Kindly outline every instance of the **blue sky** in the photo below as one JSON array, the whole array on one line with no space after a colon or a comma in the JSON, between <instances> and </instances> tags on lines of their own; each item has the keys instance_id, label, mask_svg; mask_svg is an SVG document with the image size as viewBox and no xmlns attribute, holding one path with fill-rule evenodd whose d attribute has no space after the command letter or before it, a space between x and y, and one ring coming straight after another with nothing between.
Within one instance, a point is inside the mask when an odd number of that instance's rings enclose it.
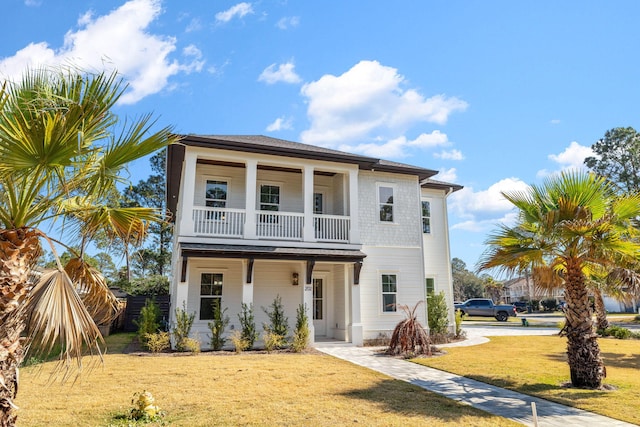
<instances>
[{"instance_id":1,"label":"blue sky","mask_svg":"<svg viewBox=\"0 0 640 427\"><path fill-rule=\"evenodd\" d=\"M0 77L14 79L28 66L72 64L88 69L117 69L131 85L117 109L124 118L155 112L161 125L172 124L177 132L208 134L261 134L399 161L441 171L437 177L466 187L449 198L451 254L474 268L487 235L497 224L512 221L514 213L500 195L500 191L522 188L560 170L580 167L592 144L613 127L638 125L640 31L637 24L640 1L388 1L291 0L275 1L120 0L6 0L0 46ZM145 178L148 171L145 161L130 168L133 180Z\"/></svg>"}]
</instances>

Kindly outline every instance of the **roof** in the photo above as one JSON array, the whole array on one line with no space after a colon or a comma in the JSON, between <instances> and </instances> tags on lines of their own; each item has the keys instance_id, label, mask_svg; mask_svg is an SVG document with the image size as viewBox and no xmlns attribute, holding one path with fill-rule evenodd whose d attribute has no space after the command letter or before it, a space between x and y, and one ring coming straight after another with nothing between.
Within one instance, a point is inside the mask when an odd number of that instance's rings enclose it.
<instances>
[{"instance_id":1,"label":"roof","mask_svg":"<svg viewBox=\"0 0 640 427\"><path fill-rule=\"evenodd\" d=\"M404 174L417 176L422 185L429 188L448 189L452 188L456 191L463 187L429 179L439 172L434 170L392 161L354 154L313 145L290 141L259 135L189 135L179 135L181 142L169 146L167 152L167 204L170 211L175 214L180 187L180 180L186 147L189 146L273 155L286 157L319 160L358 165L359 169Z\"/></svg>"},{"instance_id":2,"label":"roof","mask_svg":"<svg viewBox=\"0 0 640 427\"><path fill-rule=\"evenodd\" d=\"M436 189L443 190L451 190L451 192L459 191L464 188L463 186L443 181L434 180L434 179L429 178L421 182L421 187L426 188Z\"/></svg>"},{"instance_id":3,"label":"roof","mask_svg":"<svg viewBox=\"0 0 640 427\"><path fill-rule=\"evenodd\" d=\"M366 254L358 250L338 249L294 248L271 246L239 245L208 244L198 243L181 243L181 256L194 257L250 258L265 259L308 260L334 262L353 262L360 261L366 257Z\"/></svg>"}]
</instances>

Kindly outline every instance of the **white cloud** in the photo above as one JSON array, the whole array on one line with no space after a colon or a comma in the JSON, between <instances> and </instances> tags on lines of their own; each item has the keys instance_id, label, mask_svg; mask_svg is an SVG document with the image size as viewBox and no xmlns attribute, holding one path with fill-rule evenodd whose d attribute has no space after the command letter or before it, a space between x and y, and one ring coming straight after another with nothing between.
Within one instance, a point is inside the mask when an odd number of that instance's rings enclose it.
<instances>
[{"instance_id":1,"label":"white cloud","mask_svg":"<svg viewBox=\"0 0 640 427\"><path fill-rule=\"evenodd\" d=\"M291 17L284 17L279 20L276 24L276 27L280 29L285 30L290 28L294 28L298 26L300 22L300 18L297 16L293 16Z\"/></svg>"},{"instance_id":2,"label":"white cloud","mask_svg":"<svg viewBox=\"0 0 640 427\"><path fill-rule=\"evenodd\" d=\"M26 6L31 7L36 7L41 5L41 0L25 0L24 3Z\"/></svg>"},{"instance_id":3,"label":"white cloud","mask_svg":"<svg viewBox=\"0 0 640 427\"><path fill-rule=\"evenodd\" d=\"M456 182L457 178L457 172L456 168L445 169L441 168L436 176L433 177L433 179L441 181L450 182Z\"/></svg>"},{"instance_id":4,"label":"white cloud","mask_svg":"<svg viewBox=\"0 0 640 427\"><path fill-rule=\"evenodd\" d=\"M189 33L191 32L195 32L200 30L204 27L203 26L199 18L192 18L189 23L185 29L185 32Z\"/></svg>"},{"instance_id":5,"label":"white cloud","mask_svg":"<svg viewBox=\"0 0 640 427\"><path fill-rule=\"evenodd\" d=\"M306 143L335 147L340 144L358 140L373 140L381 134L388 134L380 139L387 141L404 133L407 128L421 122L444 124L452 112L466 110L467 103L457 98L438 95L426 98L415 89L405 89L406 79L394 68L382 65L376 61L362 61L340 76L326 74L318 80L304 85L301 92L308 102L307 114L311 123L310 128L301 134L301 140Z\"/></svg>"},{"instance_id":6,"label":"white cloud","mask_svg":"<svg viewBox=\"0 0 640 427\"><path fill-rule=\"evenodd\" d=\"M387 158L385 159L408 157L406 149L411 147L424 148L431 148L439 146L448 145L449 143L447 135L437 130L430 133L423 133L413 140L409 140L404 136L397 137L383 142L379 139L373 142L357 144L358 145L342 144L336 146L339 150L356 153L361 153L369 156Z\"/></svg>"},{"instance_id":7,"label":"white cloud","mask_svg":"<svg viewBox=\"0 0 640 427\"><path fill-rule=\"evenodd\" d=\"M126 104L135 103L146 96L156 93L167 87L169 77L183 72L187 73L201 70L204 63L202 56L192 45L183 51L189 62L183 63L169 59L169 55L176 50L176 38L152 34L147 31L149 26L161 13L160 0L131 0L106 15L95 17L89 11L79 18L77 31L69 31L65 34L63 47L56 49L50 47L46 42L32 43L18 51L13 56L0 59L0 74L10 80L15 80L29 67L35 68L52 66L69 65L92 71L107 71L116 70L129 82L129 88L119 101Z\"/></svg>"},{"instance_id":8,"label":"white cloud","mask_svg":"<svg viewBox=\"0 0 640 427\"><path fill-rule=\"evenodd\" d=\"M451 228L458 228L471 231L486 231L496 224L501 223L512 222L515 217L513 205L502 196L501 192L524 191L530 187L518 178L506 178L492 185L487 190L474 191L473 187L467 186L461 190L454 193L450 196L448 204L450 211L463 220L462 222L456 224Z\"/></svg>"},{"instance_id":9,"label":"white cloud","mask_svg":"<svg viewBox=\"0 0 640 427\"><path fill-rule=\"evenodd\" d=\"M237 4L226 10L218 13L215 16L217 22L222 23L226 23L230 21L236 17L241 18L249 14L253 14L254 12L251 3L243 2Z\"/></svg>"},{"instance_id":10,"label":"white cloud","mask_svg":"<svg viewBox=\"0 0 640 427\"><path fill-rule=\"evenodd\" d=\"M444 151L444 150L438 153L434 153L434 157L437 158L445 160L461 160L465 159L461 151L456 149L455 149L448 151Z\"/></svg>"},{"instance_id":11,"label":"white cloud","mask_svg":"<svg viewBox=\"0 0 640 427\"><path fill-rule=\"evenodd\" d=\"M292 119L290 118L279 117L272 123L267 126L266 131L271 132L283 130L287 130L292 129Z\"/></svg>"},{"instance_id":12,"label":"white cloud","mask_svg":"<svg viewBox=\"0 0 640 427\"><path fill-rule=\"evenodd\" d=\"M586 157L593 156L594 153L591 147L583 146L574 141L560 154L550 154L547 158L557 163L563 168L580 168L584 167L584 160Z\"/></svg>"},{"instance_id":13,"label":"white cloud","mask_svg":"<svg viewBox=\"0 0 640 427\"><path fill-rule=\"evenodd\" d=\"M517 217L517 213L513 212L510 212L498 218L494 218L481 220L478 221L472 220L463 221L452 225L450 229L456 230L460 230L479 233L494 229L495 229L498 224L508 225L507 226L515 224Z\"/></svg>"},{"instance_id":14,"label":"white cloud","mask_svg":"<svg viewBox=\"0 0 640 427\"><path fill-rule=\"evenodd\" d=\"M564 151L558 154L552 154L548 155L548 159L555 163L559 166L559 170L550 171L546 169L539 170L536 177L541 178L566 170L582 170L587 168L584 164L585 157L595 156L595 154L591 147L581 145L574 140Z\"/></svg>"},{"instance_id":15,"label":"white cloud","mask_svg":"<svg viewBox=\"0 0 640 427\"><path fill-rule=\"evenodd\" d=\"M550 123L554 125L560 124L562 122L558 119L553 119L549 121L551 122Z\"/></svg>"},{"instance_id":16,"label":"white cloud","mask_svg":"<svg viewBox=\"0 0 640 427\"><path fill-rule=\"evenodd\" d=\"M293 83L291 84L299 83L302 79L294 72L295 64L291 61L278 65L276 70L276 64L272 64L263 71L257 79L268 84L273 84L278 82Z\"/></svg>"}]
</instances>

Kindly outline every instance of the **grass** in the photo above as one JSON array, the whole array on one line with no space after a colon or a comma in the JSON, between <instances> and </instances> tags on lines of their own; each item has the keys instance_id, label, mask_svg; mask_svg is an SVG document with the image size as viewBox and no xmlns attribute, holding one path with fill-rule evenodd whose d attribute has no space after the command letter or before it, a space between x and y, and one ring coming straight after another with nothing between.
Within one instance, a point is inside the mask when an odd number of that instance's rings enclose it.
<instances>
[{"instance_id":1,"label":"grass","mask_svg":"<svg viewBox=\"0 0 640 427\"><path fill-rule=\"evenodd\" d=\"M180 426L245 426L298 425L329 426L341 425L400 426L432 425L437 426L517 426L514 422L494 416L364 368L322 354L250 354L220 356L205 352L196 356L174 355L145 356L118 354L129 342L131 335L116 334L108 337L109 352L105 357L104 366L84 375L74 384L48 384L48 369L52 362L43 364L40 376L36 367L28 367L21 370L21 388L16 404L20 407L18 422L20 426L49 426L54 419L56 426L92 426L127 425L121 418L130 408L133 394L145 390L153 393L157 403L167 414L163 425Z\"/></svg>"},{"instance_id":2,"label":"grass","mask_svg":"<svg viewBox=\"0 0 640 427\"><path fill-rule=\"evenodd\" d=\"M447 354L443 356L425 359L414 359L415 362L498 386L572 406L636 424L640 424L640 403L638 391L640 387L640 340L599 339L599 343L608 374L605 384L615 386L616 390L586 390L563 387L569 380L569 371L566 356L566 338L555 336L537 336L515 337L491 337L491 341L483 345L445 349Z\"/></svg>"}]
</instances>

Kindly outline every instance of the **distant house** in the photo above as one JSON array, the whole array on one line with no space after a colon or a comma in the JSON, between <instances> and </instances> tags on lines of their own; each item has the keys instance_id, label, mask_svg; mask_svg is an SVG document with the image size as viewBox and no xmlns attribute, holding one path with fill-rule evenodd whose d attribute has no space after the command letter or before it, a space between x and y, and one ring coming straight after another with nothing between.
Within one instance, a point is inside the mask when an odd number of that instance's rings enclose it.
<instances>
[{"instance_id":1,"label":"distant house","mask_svg":"<svg viewBox=\"0 0 640 427\"><path fill-rule=\"evenodd\" d=\"M207 323L211 320L215 303L226 307L231 320L230 329L240 328L237 316L243 303L252 304L258 328L268 320L261 307L268 307L277 295L281 297L290 327L294 326L297 307L304 303L308 310L312 339L332 339L361 345L366 340L390 333L404 316L398 305L413 305L426 299L427 292L444 292L449 306L451 325L454 321L446 198L461 186L430 179L438 172L419 167L263 136L207 136L185 135L179 144L169 146L167 154L167 189L168 205L175 222L171 292L172 322L176 322L174 308L183 307L196 315L192 332L207 346ZM420 320L426 323L426 310L420 310Z\"/></svg>"},{"instance_id":2,"label":"distant house","mask_svg":"<svg viewBox=\"0 0 640 427\"><path fill-rule=\"evenodd\" d=\"M547 299L554 299L558 302L564 301L564 288L554 289L549 289L538 286L535 285L533 279L529 277L518 277L513 279L505 281L503 284L503 297L506 303L513 303L519 301L524 301L535 300L539 301Z\"/></svg>"}]
</instances>

